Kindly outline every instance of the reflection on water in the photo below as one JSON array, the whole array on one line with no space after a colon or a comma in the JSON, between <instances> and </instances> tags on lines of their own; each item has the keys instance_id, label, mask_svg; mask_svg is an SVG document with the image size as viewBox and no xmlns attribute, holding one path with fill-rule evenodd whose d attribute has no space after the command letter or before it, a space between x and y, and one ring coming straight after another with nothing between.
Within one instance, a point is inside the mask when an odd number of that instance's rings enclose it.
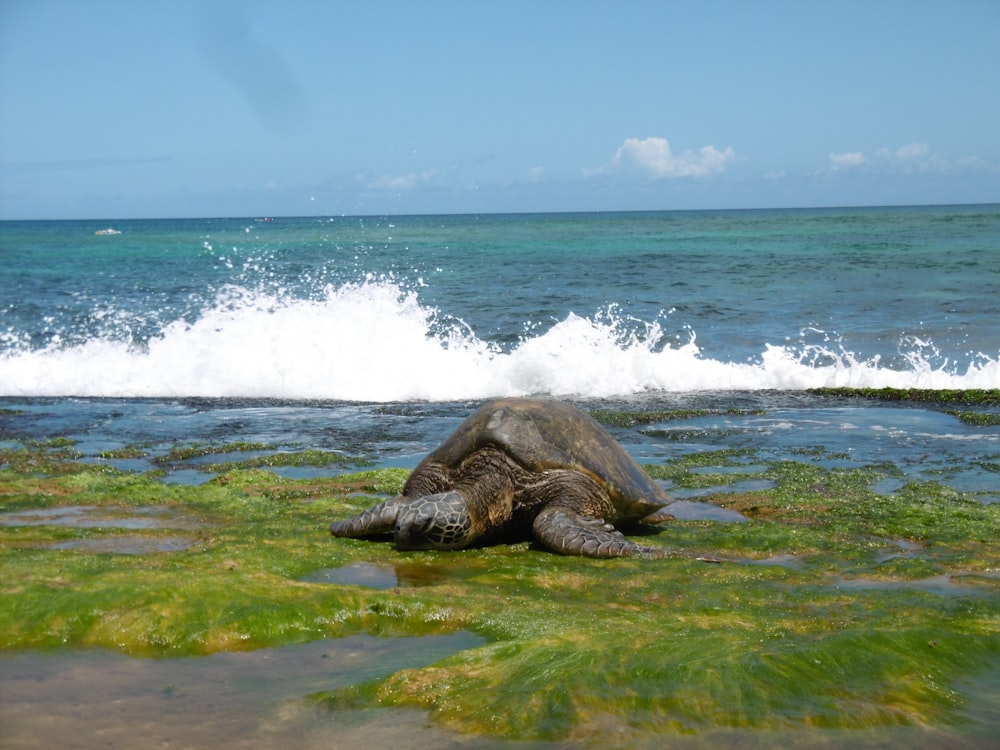
<instances>
[{"instance_id":1,"label":"reflection on water","mask_svg":"<svg viewBox=\"0 0 1000 750\"><path fill-rule=\"evenodd\" d=\"M907 581L889 580L881 580L863 577L838 579L834 585L839 589L850 590L875 589L890 590L916 590L946 596L974 596L993 597L996 587L988 584L990 580L999 576L986 573L977 575L971 574L960 576L942 575Z\"/></svg>"},{"instance_id":2,"label":"reflection on water","mask_svg":"<svg viewBox=\"0 0 1000 750\"><path fill-rule=\"evenodd\" d=\"M399 587L410 587L431 586L442 582L449 578L460 579L474 574L479 565L466 563L462 567L451 565L434 565L401 561L390 563L375 563L361 561L337 567L319 569L300 579L304 582L359 586L377 589L393 589Z\"/></svg>"},{"instance_id":3,"label":"reflection on water","mask_svg":"<svg viewBox=\"0 0 1000 750\"><path fill-rule=\"evenodd\" d=\"M448 734L426 728L426 716L412 712L382 716L372 725L370 714L335 714L302 700L310 694L378 678L402 669L426 665L453 653L482 644L482 639L465 631L449 635L414 638L379 638L362 635L281 648L178 659L141 659L101 650L58 654L25 653L0 655L0 745L7 750L18 748L151 747L330 748L351 746L372 737L410 739L409 748L446 747Z\"/></svg>"},{"instance_id":4,"label":"reflection on water","mask_svg":"<svg viewBox=\"0 0 1000 750\"><path fill-rule=\"evenodd\" d=\"M377 589L392 589L397 587L398 581L395 567L389 564L378 564L366 562L358 562L338 567L322 569L300 579L306 582L362 586Z\"/></svg>"},{"instance_id":5,"label":"reflection on water","mask_svg":"<svg viewBox=\"0 0 1000 750\"><path fill-rule=\"evenodd\" d=\"M51 526L82 529L124 529L140 531L154 531L162 529L195 531L208 527L203 521L180 513L174 509L164 506L126 507L112 506L73 505L48 508L19 510L0 514L0 526L13 527L36 526ZM182 551L194 545L197 539L189 536L117 535L92 537L39 545L49 549L69 549L92 553L108 553L132 555Z\"/></svg>"},{"instance_id":6,"label":"reflection on water","mask_svg":"<svg viewBox=\"0 0 1000 750\"><path fill-rule=\"evenodd\" d=\"M117 535L101 538L92 538L68 541L43 545L49 549L69 549L98 554L107 553L130 555L143 555L162 552L174 552L186 550L195 544L195 540L190 538L175 536L168 537L124 536Z\"/></svg>"},{"instance_id":7,"label":"reflection on water","mask_svg":"<svg viewBox=\"0 0 1000 750\"><path fill-rule=\"evenodd\" d=\"M795 569L802 567L802 557L792 554L779 554L777 555L772 555L766 558L756 559L755 560L749 559L742 561L746 564L764 566L774 566Z\"/></svg>"},{"instance_id":8,"label":"reflection on water","mask_svg":"<svg viewBox=\"0 0 1000 750\"><path fill-rule=\"evenodd\" d=\"M676 520L710 520L720 522L743 522L749 520L746 516L734 510L728 509L706 502L675 499L666 509ZM675 497L680 494L672 489L671 494Z\"/></svg>"},{"instance_id":9,"label":"reflection on water","mask_svg":"<svg viewBox=\"0 0 1000 750\"><path fill-rule=\"evenodd\" d=\"M165 528L183 530L196 530L206 527L205 523L197 519L178 513L175 509L164 506L131 507L80 505L71 505L47 508L31 509L0 513L0 526L55 526L73 528L106 528L143 530Z\"/></svg>"}]
</instances>

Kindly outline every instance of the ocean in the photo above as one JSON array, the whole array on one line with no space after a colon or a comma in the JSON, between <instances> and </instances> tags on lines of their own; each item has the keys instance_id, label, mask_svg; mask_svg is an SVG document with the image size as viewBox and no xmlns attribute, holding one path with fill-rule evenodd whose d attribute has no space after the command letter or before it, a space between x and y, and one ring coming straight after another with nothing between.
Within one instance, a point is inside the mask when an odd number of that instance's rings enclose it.
<instances>
[{"instance_id":1,"label":"ocean","mask_svg":"<svg viewBox=\"0 0 1000 750\"><path fill-rule=\"evenodd\" d=\"M0 223L0 396L175 397L240 397L384 402L456 400L527 394L604 398L656 392L795 390L829 386L923 388L1000 388L1000 206L587 214L298 218L265 222L248 219ZM122 234L95 235L108 225Z\"/></svg>"},{"instance_id":2,"label":"ocean","mask_svg":"<svg viewBox=\"0 0 1000 750\"><path fill-rule=\"evenodd\" d=\"M326 447L381 464L411 466L481 400L500 395L540 395L567 399L586 407L622 405L765 409L767 416L742 419L738 430L721 417L684 426L695 438L665 442L634 431L619 436L639 458L748 442L779 455L804 444L822 444L862 460L909 461L911 453L932 458L909 463L928 471L958 457L968 466L952 478L964 489L983 490L996 476L967 457L997 454L997 429L957 426L937 410L834 401L812 395L812 388L1000 389L1000 205L618 213L2 222L0 228L0 407L5 407L4 432L12 438L70 436L87 452L135 442L165 446L173 441L255 439L284 445Z\"/></svg>"}]
</instances>

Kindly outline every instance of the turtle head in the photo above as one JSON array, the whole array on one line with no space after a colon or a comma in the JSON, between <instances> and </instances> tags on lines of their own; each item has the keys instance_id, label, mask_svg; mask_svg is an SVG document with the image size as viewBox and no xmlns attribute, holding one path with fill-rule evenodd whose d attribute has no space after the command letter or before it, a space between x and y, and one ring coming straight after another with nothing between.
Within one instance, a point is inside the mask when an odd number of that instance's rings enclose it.
<instances>
[{"instance_id":1,"label":"turtle head","mask_svg":"<svg viewBox=\"0 0 1000 750\"><path fill-rule=\"evenodd\" d=\"M473 542L472 519L463 496L457 490L424 496L406 503L399 509L396 519L394 538L397 548L403 550L421 550L432 549L451 550L464 548Z\"/></svg>"}]
</instances>

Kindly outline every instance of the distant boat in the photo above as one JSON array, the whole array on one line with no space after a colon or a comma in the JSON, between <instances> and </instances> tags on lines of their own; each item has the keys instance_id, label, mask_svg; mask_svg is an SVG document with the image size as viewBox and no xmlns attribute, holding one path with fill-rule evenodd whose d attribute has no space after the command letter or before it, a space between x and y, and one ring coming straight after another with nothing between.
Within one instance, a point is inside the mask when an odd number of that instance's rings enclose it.
<instances>
[{"instance_id":1,"label":"distant boat","mask_svg":"<svg viewBox=\"0 0 1000 750\"><path fill-rule=\"evenodd\" d=\"M258 223L273 223L273 218L269 217L265 217L256 219L257 224Z\"/></svg>"},{"instance_id":2,"label":"distant boat","mask_svg":"<svg viewBox=\"0 0 1000 750\"><path fill-rule=\"evenodd\" d=\"M112 235L118 235L122 232L113 228L108 228L106 229L97 230L94 234L99 236Z\"/></svg>"}]
</instances>

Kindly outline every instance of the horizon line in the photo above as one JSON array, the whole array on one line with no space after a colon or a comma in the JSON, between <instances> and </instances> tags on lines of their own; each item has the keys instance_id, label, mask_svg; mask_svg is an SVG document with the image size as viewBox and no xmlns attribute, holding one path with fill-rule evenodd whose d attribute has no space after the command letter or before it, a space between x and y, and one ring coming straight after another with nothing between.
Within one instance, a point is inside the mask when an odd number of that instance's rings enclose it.
<instances>
[{"instance_id":1,"label":"horizon line","mask_svg":"<svg viewBox=\"0 0 1000 750\"><path fill-rule=\"evenodd\" d=\"M863 204L741 207L737 208L689 208L635 209L599 209L536 211L496 211L384 212L349 214L342 213L239 215L155 216L115 217L20 218L0 218L0 223L31 222L111 222L204 220L208 221L231 220L245 220L264 223L263 218L272 220L377 218L408 217L512 216L543 216L605 214L705 213L768 211L849 210L876 210L883 209L983 207L1000 206L1000 202L986 202L887 204Z\"/></svg>"}]
</instances>

